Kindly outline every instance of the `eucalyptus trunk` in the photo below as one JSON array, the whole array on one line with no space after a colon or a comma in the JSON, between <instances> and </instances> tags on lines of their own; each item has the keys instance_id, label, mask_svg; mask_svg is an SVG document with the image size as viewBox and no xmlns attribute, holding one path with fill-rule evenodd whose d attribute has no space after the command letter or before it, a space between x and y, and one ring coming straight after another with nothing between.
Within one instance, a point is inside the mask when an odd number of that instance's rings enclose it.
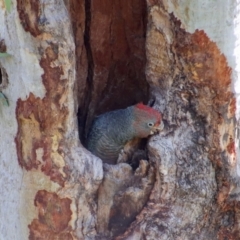
<instances>
[{"instance_id":1,"label":"eucalyptus trunk","mask_svg":"<svg viewBox=\"0 0 240 240\"><path fill-rule=\"evenodd\" d=\"M232 0L222 1L128 0L124 1L110 0L67 0L31 1L19 0L0 0L0 137L0 239L8 240L17 239L70 239L117 239L140 240L147 239L174 240L239 239L240 234L239 143L239 55L239 8L240 2ZM127 107L139 102L150 103L163 114L164 130L146 140L144 150L148 154L132 166L126 163L111 165L105 164L85 148L86 137L90 126L95 116L108 111Z\"/></svg>"}]
</instances>

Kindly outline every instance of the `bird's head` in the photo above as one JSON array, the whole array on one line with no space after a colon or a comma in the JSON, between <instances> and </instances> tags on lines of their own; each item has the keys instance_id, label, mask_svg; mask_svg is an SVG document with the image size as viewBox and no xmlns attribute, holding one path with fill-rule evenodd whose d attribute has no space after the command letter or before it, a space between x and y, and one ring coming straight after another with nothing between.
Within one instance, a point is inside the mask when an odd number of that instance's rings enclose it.
<instances>
[{"instance_id":1,"label":"bird's head","mask_svg":"<svg viewBox=\"0 0 240 240\"><path fill-rule=\"evenodd\" d=\"M162 117L161 113L154 109L148 106L141 103L139 103L133 106L133 127L135 132L138 138L139 137L144 138L155 133L156 132L162 130L164 126L163 124Z\"/></svg>"}]
</instances>

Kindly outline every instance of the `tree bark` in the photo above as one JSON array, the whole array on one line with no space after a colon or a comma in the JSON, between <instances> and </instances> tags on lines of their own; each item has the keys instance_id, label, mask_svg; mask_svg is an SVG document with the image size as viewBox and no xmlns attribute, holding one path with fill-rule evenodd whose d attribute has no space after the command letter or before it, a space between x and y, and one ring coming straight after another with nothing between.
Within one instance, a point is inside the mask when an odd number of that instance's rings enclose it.
<instances>
[{"instance_id":1,"label":"tree bark","mask_svg":"<svg viewBox=\"0 0 240 240\"><path fill-rule=\"evenodd\" d=\"M137 0L119 1L115 0L93 1L60 0L40 1L12 0L11 4L7 0L0 2L0 109L1 116L0 173L0 239L134 239L172 239L176 240L209 239L239 239L240 204L239 199L239 134L238 130L239 108L239 60L237 56L239 38L237 34L239 13L237 9L238 1L229 0L218 5L213 1L179 1ZM124 163L113 165L105 164L85 148L85 140L93 118L100 113L129 106L141 101L151 104L163 114L164 130L148 139L143 150L148 154L135 165Z\"/></svg>"}]
</instances>

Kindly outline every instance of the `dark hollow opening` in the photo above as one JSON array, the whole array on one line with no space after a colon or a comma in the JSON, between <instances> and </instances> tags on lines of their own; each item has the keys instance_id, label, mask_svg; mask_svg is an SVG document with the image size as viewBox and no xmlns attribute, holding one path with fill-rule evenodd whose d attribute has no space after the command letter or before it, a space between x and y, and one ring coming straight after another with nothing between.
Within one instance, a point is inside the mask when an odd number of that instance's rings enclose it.
<instances>
[{"instance_id":1,"label":"dark hollow opening","mask_svg":"<svg viewBox=\"0 0 240 240\"><path fill-rule=\"evenodd\" d=\"M84 5L76 1L72 1L71 12L73 23L73 29L75 37L77 62L77 91L79 107L78 110L79 134L81 142L85 145L87 134L94 118L100 114L109 111L124 108L140 102L147 103L149 98L149 86L146 80L145 71L146 60L145 47L146 36L147 8L145 0L134 0L124 1L112 0L96 1L86 0ZM79 18L80 15L85 17Z\"/></svg>"}]
</instances>

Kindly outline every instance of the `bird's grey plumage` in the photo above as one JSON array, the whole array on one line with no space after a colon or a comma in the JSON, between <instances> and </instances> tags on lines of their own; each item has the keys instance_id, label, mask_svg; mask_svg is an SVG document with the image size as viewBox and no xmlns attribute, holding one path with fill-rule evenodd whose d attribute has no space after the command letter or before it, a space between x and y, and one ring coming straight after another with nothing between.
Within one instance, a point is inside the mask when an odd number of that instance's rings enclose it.
<instances>
[{"instance_id":1,"label":"bird's grey plumage","mask_svg":"<svg viewBox=\"0 0 240 240\"><path fill-rule=\"evenodd\" d=\"M123 109L110 112L101 115L97 117L94 121L89 134L87 141L87 148L95 155L101 158L105 162L109 163L113 163L117 159L119 154L121 150L128 141L132 138L134 134L131 129L131 121L133 112L132 107L128 107L127 109Z\"/></svg>"}]
</instances>

